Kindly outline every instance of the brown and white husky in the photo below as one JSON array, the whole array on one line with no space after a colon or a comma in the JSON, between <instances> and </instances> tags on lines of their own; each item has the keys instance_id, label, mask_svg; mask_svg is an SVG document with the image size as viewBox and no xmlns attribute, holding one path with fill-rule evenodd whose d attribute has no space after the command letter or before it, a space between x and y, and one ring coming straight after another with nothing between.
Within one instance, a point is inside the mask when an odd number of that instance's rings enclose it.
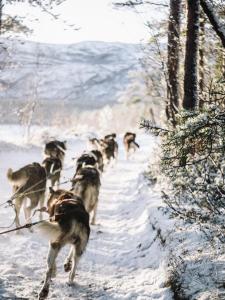
<instances>
[{"instance_id":1,"label":"brown and white husky","mask_svg":"<svg viewBox=\"0 0 225 300\"><path fill-rule=\"evenodd\" d=\"M140 148L139 144L136 143L135 138L136 140L136 135L135 133L127 132L126 132L123 139L124 147L125 147L126 155L126 156L128 160L130 153L131 155L132 149L133 151L134 152L138 149L136 148Z\"/></svg>"},{"instance_id":2,"label":"brown and white husky","mask_svg":"<svg viewBox=\"0 0 225 300\"><path fill-rule=\"evenodd\" d=\"M89 215L84 206L82 199L72 193L65 190L54 190L50 187L50 196L47 203L47 208L45 211L49 212L50 219L49 221L45 221L38 226L39 229L48 236L50 240L49 251L47 261L47 268L43 286L39 294L39 300L47 299L52 276L53 278L56 274L56 259L61 248L67 244L72 245L68 256L64 264L64 268L65 272L69 272L69 284L72 284L74 280L77 264L87 245L89 238L90 231L89 222Z\"/></svg>"}]
</instances>

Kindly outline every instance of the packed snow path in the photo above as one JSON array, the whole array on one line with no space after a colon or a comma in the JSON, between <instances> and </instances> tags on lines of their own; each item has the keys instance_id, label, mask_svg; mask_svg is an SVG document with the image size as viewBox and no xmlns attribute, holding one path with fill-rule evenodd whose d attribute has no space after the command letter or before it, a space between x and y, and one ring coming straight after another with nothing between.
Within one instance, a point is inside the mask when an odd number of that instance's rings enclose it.
<instances>
[{"instance_id":1,"label":"packed snow path","mask_svg":"<svg viewBox=\"0 0 225 300\"><path fill-rule=\"evenodd\" d=\"M138 141L141 146L140 151L133 156L131 160L125 160L124 151L120 142L120 153L118 161L115 166L106 170L102 177L102 182L96 226L92 226L90 238L87 249L78 266L75 285L71 287L66 284L68 275L63 270L63 262L69 250L68 246L64 248L57 259L58 273L51 286L48 299L99 299L103 300L136 299L140 300L149 299L163 299L168 300L172 299L170 290L165 287L166 279L164 268L164 258L165 254L162 246L156 238L157 232L151 225L157 225L162 217L157 208L160 200L152 192L142 174L147 165L147 161L151 151L153 141L151 137L143 135ZM0 236L0 299L37 299L46 268L46 259L48 248L48 242L36 233L30 233L26 230L20 235L11 234ZM29 162L41 160L41 149L32 148L25 151L0 152L0 158L3 163L1 178L1 187L5 186L4 197L10 194L10 188L5 177L8 166L16 169ZM71 164L71 159L77 150L79 154L85 147L85 141L70 139L68 146L66 165ZM9 224L13 216L11 210L0 208L1 225ZM74 169L63 172L65 177L72 176ZM20 158L16 160L15 155Z\"/></svg>"}]
</instances>

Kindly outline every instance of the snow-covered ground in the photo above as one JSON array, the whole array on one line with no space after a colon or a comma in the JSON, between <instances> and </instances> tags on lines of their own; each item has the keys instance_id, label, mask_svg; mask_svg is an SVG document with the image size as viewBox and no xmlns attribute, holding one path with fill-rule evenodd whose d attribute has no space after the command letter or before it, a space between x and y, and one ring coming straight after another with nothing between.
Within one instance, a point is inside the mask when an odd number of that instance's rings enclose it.
<instances>
[{"instance_id":1,"label":"snow-covered ground","mask_svg":"<svg viewBox=\"0 0 225 300\"><path fill-rule=\"evenodd\" d=\"M102 177L102 182L97 220L97 225L91 227L91 234L87 249L80 262L77 270L76 283L72 288L66 285L68 275L63 270L63 262L68 251L67 246L62 250L57 260L58 272L57 276L52 282L49 299L96 299L113 300L126 299L132 300L159 299L169 300L174 298L167 284L166 263L168 254L163 245L168 230L172 225L172 221L167 219L158 208L162 205L160 197L154 193L143 175L154 145L154 138L144 134L138 134L138 140L141 149L129 161L125 160L125 155L120 137L119 142L120 147L119 158L115 166L106 170ZM31 233L25 230L20 235L13 233L0 236L0 299L37 299L37 295L44 277L48 247L48 242L37 233ZM34 161L41 162L42 158L42 148L38 145L27 147L21 146L16 136L10 140L10 133L6 142L0 140L1 148L0 154L1 170L0 175L1 203L10 197L11 189L5 175L8 168L17 169L26 164ZM68 143L63 180L71 177L74 171L72 158L77 156L87 147L85 137L66 136ZM0 207L0 226L7 226L13 219L13 212L11 208ZM63 188L70 188L68 184ZM65 139L65 135L59 138Z\"/></svg>"}]
</instances>

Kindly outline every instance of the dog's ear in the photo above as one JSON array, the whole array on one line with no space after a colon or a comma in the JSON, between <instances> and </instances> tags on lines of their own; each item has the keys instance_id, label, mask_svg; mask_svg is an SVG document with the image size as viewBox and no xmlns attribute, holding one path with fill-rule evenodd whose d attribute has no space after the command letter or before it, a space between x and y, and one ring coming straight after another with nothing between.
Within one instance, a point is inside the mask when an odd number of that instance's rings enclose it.
<instances>
[{"instance_id":1,"label":"dog's ear","mask_svg":"<svg viewBox=\"0 0 225 300\"><path fill-rule=\"evenodd\" d=\"M54 194L55 192L55 190L51 187L49 187L49 190L50 194Z\"/></svg>"}]
</instances>

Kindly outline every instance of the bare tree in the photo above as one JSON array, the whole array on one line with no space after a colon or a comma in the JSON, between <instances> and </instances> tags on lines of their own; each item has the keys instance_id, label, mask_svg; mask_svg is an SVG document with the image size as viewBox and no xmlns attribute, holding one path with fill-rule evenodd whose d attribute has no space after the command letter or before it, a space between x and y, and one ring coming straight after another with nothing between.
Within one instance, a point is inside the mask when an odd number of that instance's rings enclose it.
<instances>
[{"instance_id":1,"label":"bare tree","mask_svg":"<svg viewBox=\"0 0 225 300\"><path fill-rule=\"evenodd\" d=\"M198 59L199 29L200 7L200 0L187 0L188 7L188 11L187 32L186 44L185 63L184 86L184 92L183 107L186 109L191 110L195 109L198 105Z\"/></svg>"}]
</instances>

